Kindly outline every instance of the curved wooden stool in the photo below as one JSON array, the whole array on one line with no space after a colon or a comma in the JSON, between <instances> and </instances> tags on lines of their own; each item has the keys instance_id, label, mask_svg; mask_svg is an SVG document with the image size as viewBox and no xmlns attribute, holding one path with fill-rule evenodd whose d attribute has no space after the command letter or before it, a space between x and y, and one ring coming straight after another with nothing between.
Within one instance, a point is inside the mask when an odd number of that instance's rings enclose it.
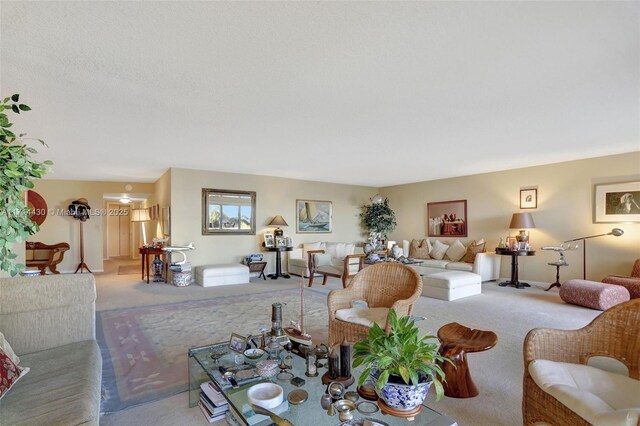
<instances>
[{"instance_id":1,"label":"curved wooden stool","mask_svg":"<svg viewBox=\"0 0 640 426\"><path fill-rule=\"evenodd\" d=\"M496 334L492 331L474 330L454 322L445 325L438 330L438 337L441 341L440 354L452 360L453 364L446 362L442 363L438 363L443 370L445 374L446 383L444 383L445 396L459 398L476 397L479 393L472 380L467 362L467 352L479 352L491 349L497 344L498 339Z\"/></svg>"}]
</instances>

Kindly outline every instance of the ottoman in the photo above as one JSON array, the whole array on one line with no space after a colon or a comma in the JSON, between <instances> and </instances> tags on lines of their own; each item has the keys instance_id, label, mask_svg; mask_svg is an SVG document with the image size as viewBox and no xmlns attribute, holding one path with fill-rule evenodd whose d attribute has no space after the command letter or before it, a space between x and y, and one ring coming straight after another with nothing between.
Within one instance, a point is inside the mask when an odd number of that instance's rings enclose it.
<instances>
[{"instance_id":1,"label":"ottoman","mask_svg":"<svg viewBox=\"0 0 640 426\"><path fill-rule=\"evenodd\" d=\"M603 311L620 303L630 300L630 295L628 290L622 286L592 281L577 279L572 279L561 285L559 293L561 298L565 302Z\"/></svg>"},{"instance_id":2,"label":"ottoman","mask_svg":"<svg viewBox=\"0 0 640 426\"><path fill-rule=\"evenodd\" d=\"M206 287L239 284L245 284L250 282L250 276L249 269L246 265L233 263L235 264L229 264L209 265L199 266L195 268L195 280L197 284Z\"/></svg>"},{"instance_id":3,"label":"ottoman","mask_svg":"<svg viewBox=\"0 0 640 426\"><path fill-rule=\"evenodd\" d=\"M481 276L475 273L460 271L447 271L426 275L423 279L424 284L422 294L424 296L443 300L450 301L470 296L481 294Z\"/></svg>"}]
</instances>

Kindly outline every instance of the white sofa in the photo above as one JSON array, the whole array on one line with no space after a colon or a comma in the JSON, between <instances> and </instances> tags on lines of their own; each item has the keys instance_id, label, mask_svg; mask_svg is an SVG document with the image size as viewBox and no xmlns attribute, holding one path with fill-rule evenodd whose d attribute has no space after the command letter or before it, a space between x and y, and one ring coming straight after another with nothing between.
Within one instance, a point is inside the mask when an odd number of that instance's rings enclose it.
<instances>
[{"instance_id":1,"label":"white sofa","mask_svg":"<svg viewBox=\"0 0 640 426\"><path fill-rule=\"evenodd\" d=\"M451 270L471 272L480 275L482 282L496 280L499 278L500 270L501 256L491 252L483 252L476 255L474 263L469 263L451 260L446 254L442 260L432 259L423 260L423 263L419 265L410 265L419 273L423 276L427 276L431 274L441 272L444 270ZM410 241L403 239L403 250L406 256L410 253ZM435 246L435 239L430 240Z\"/></svg>"},{"instance_id":2,"label":"white sofa","mask_svg":"<svg viewBox=\"0 0 640 426\"><path fill-rule=\"evenodd\" d=\"M289 252L288 261L288 273L300 276L309 277L308 258L307 252L311 250L324 250L326 254L330 254L332 258L332 262L339 266L343 264L344 257L351 254L363 253L362 247L357 247L352 243L330 242L315 242L311 243L304 243L301 248L296 248ZM357 272L357 265L354 265L355 271Z\"/></svg>"}]
</instances>

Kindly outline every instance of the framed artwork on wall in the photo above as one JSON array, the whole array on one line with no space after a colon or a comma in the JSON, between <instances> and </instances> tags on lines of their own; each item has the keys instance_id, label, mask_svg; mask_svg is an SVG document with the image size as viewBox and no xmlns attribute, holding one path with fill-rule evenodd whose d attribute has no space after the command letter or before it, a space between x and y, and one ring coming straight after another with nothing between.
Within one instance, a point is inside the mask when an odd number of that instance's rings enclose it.
<instances>
[{"instance_id":1,"label":"framed artwork on wall","mask_svg":"<svg viewBox=\"0 0 640 426\"><path fill-rule=\"evenodd\" d=\"M640 222L640 181L608 184L596 184L594 191L594 223L604 223L608 222L612 223L621 222Z\"/></svg>"},{"instance_id":2,"label":"framed artwork on wall","mask_svg":"<svg viewBox=\"0 0 640 426\"><path fill-rule=\"evenodd\" d=\"M306 200L296 200L296 233L332 233L332 202L328 201Z\"/></svg>"},{"instance_id":3,"label":"framed artwork on wall","mask_svg":"<svg viewBox=\"0 0 640 426\"><path fill-rule=\"evenodd\" d=\"M163 207L162 210L162 218L161 216L162 224L162 231L163 235L168 236L172 235L171 234L170 225L170 207Z\"/></svg>"},{"instance_id":4,"label":"framed artwork on wall","mask_svg":"<svg viewBox=\"0 0 640 426\"><path fill-rule=\"evenodd\" d=\"M467 200L455 200L453 201L427 203L428 229L428 236L437 236L466 237L468 232L467 225Z\"/></svg>"},{"instance_id":5,"label":"framed artwork on wall","mask_svg":"<svg viewBox=\"0 0 640 426\"><path fill-rule=\"evenodd\" d=\"M537 209L537 189L520 189L520 209Z\"/></svg>"}]
</instances>

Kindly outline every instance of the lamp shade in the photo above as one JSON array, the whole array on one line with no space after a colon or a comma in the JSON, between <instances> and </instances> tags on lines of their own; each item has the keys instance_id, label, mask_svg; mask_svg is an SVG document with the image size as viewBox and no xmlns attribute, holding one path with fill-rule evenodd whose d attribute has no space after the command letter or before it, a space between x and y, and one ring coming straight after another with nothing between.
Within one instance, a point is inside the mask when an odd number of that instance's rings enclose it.
<instances>
[{"instance_id":1,"label":"lamp shade","mask_svg":"<svg viewBox=\"0 0 640 426\"><path fill-rule=\"evenodd\" d=\"M284 219L281 215L276 215L270 222L268 225L269 226L288 226L287 222Z\"/></svg>"},{"instance_id":2,"label":"lamp shade","mask_svg":"<svg viewBox=\"0 0 640 426\"><path fill-rule=\"evenodd\" d=\"M145 222L151 220L150 217L148 209L132 209L131 212L131 222Z\"/></svg>"},{"instance_id":3,"label":"lamp shade","mask_svg":"<svg viewBox=\"0 0 640 426\"><path fill-rule=\"evenodd\" d=\"M528 213L514 213L510 223L509 228L514 229L526 229L535 228L535 224L531 214L527 212Z\"/></svg>"}]
</instances>

